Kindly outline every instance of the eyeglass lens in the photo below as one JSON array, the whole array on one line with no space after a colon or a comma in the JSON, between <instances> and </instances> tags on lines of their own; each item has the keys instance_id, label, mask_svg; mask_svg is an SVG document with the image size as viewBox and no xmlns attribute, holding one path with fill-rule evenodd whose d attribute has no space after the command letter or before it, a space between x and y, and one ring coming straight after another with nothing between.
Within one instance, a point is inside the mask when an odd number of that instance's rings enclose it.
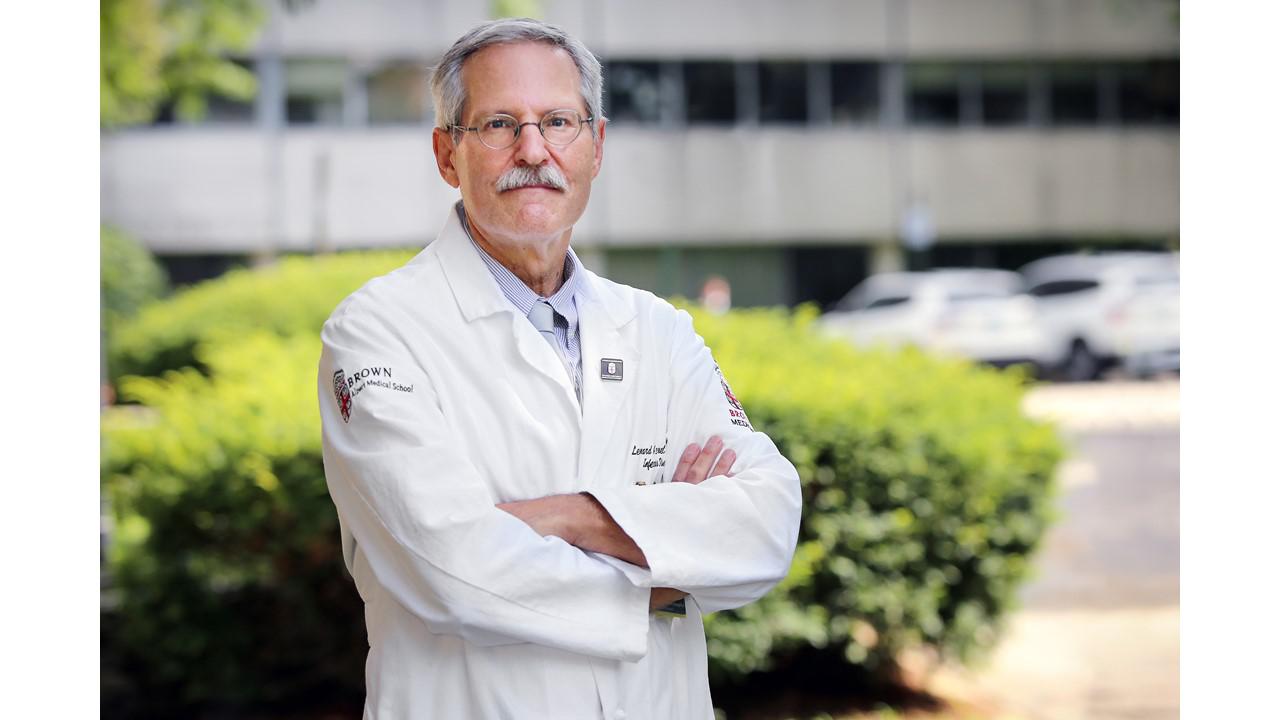
<instances>
[{"instance_id":1,"label":"eyeglass lens","mask_svg":"<svg viewBox=\"0 0 1280 720\"><path fill-rule=\"evenodd\" d=\"M546 141L554 145L566 145L572 142L579 134L584 123L577 112L567 110L550 112L539 121L538 127ZM514 117L502 114L487 117L479 124L477 132L482 143L493 149L505 149L516 142L521 125Z\"/></svg>"}]
</instances>

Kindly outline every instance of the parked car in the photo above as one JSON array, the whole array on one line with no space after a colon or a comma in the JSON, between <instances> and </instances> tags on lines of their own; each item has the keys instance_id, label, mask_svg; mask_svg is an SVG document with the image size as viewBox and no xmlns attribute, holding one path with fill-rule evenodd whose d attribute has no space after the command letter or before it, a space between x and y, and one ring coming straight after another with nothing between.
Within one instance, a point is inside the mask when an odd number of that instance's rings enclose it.
<instances>
[{"instance_id":1,"label":"parked car","mask_svg":"<svg viewBox=\"0 0 1280 720\"><path fill-rule=\"evenodd\" d=\"M1114 311L1120 353L1125 371L1142 378L1168 371L1180 372L1180 285L1178 275L1168 276L1149 276L1140 278L1133 295Z\"/></svg>"},{"instance_id":2,"label":"parked car","mask_svg":"<svg viewBox=\"0 0 1280 720\"><path fill-rule=\"evenodd\" d=\"M1020 363L1032 363L1036 368L1049 359L1049 347L1036 319L1035 301L1022 293L1022 277L1010 271L979 269L941 269L922 272L896 272L873 275L858 285L818 320L823 331L862 346L898 346L910 344L932 351L954 354L999 366Z\"/></svg>"},{"instance_id":3,"label":"parked car","mask_svg":"<svg viewBox=\"0 0 1280 720\"><path fill-rule=\"evenodd\" d=\"M1028 294L1036 300L1039 318L1050 345L1051 369L1066 380L1079 381L1095 379L1109 368L1122 364L1137 372L1151 372L1176 366L1179 352L1178 257L1175 253L1137 252L1117 252L1092 255L1066 255L1043 258L1021 268Z\"/></svg>"}]
</instances>

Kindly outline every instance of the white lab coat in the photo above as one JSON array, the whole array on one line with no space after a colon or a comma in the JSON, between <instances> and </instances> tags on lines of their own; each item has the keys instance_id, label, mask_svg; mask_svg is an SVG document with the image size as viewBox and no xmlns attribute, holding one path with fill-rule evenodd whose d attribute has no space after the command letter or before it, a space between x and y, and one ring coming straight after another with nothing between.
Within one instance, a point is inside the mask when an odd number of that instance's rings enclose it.
<instances>
[{"instance_id":1,"label":"white lab coat","mask_svg":"<svg viewBox=\"0 0 1280 720\"><path fill-rule=\"evenodd\" d=\"M554 351L504 297L453 213L437 240L402 268L368 283L338 306L324 327L319 379L325 473L341 524L344 558L364 601L368 640L365 718L711 719L702 614L754 602L787 574L801 517L798 474L767 436L734 422L736 411L709 351L685 314L652 294L613 283L588 272L580 308L584 408ZM555 537L542 537L494 503L581 491L590 491L646 554L650 569L580 550ZM699 485L669 482L681 451L690 442L703 443L717 433L738 453L731 477L714 477ZM677 587L690 593L685 619L649 614L649 587ZM602 379L601 359L621 360L621 381Z\"/></svg>"}]
</instances>

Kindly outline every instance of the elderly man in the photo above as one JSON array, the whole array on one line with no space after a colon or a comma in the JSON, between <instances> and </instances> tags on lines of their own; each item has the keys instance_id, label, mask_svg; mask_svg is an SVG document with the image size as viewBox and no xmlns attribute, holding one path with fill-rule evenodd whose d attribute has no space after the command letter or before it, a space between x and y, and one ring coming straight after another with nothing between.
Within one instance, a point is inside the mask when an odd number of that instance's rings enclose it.
<instances>
[{"instance_id":1,"label":"elderly man","mask_svg":"<svg viewBox=\"0 0 1280 720\"><path fill-rule=\"evenodd\" d=\"M583 45L557 28L528 19L483 24L458 40L436 69L432 84L438 118L432 141L440 175L462 195L436 240L404 267L368 283L339 306L324 327L320 383L325 474L342 526L344 558L365 603L368 638L366 718L711 718L702 616L757 600L786 574L795 547L801 508L797 473L766 435L755 431L686 313L643 291L609 282L586 270L568 245L601 166L605 136L599 63Z\"/></svg>"}]
</instances>

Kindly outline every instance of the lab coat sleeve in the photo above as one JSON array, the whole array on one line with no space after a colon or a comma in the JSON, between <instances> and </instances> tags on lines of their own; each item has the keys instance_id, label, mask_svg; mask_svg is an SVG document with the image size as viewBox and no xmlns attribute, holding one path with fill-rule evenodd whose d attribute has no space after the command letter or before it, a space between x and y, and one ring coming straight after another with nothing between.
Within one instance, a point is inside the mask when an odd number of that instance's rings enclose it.
<instances>
[{"instance_id":1,"label":"lab coat sleeve","mask_svg":"<svg viewBox=\"0 0 1280 720\"><path fill-rule=\"evenodd\" d=\"M710 478L700 484L672 483L615 486L591 491L620 526L642 550L649 564L652 586L677 588L691 593L703 612L739 607L761 597L788 573L798 534L801 504L798 473L768 436L751 428L701 337L694 332L689 314L678 310L674 324L667 426L676 456L690 443L704 444L712 435L720 435L737 456L730 475Z\"/></svg>"},{"instance_id":2,"label":"lab coat sleeve","mask_svg":"<svg viewBox=\"0 0 1280 720\"><path fill-rule=\"evenodd\" d=\"M458 635L481 646L527 642L604 658L637 660L647 649L649 587L639 586L618 569L553 537L541 537L522 521L495 507L495 500L475 466L464 457L433 391L431 379L390 322L372 313L340 312L323 327L319 380L324 465L328 487L342 525L345 558L349 568L365 569L353 560L361 553L375 579L434 633ZM349 417L343 418L341 394L334 379L340 370L344 379L358 378L350 388ZM371 384L372 380L389 381L396 386ZM382 375L365 374L376 367Z\"/></svg>"}]
</instances>

